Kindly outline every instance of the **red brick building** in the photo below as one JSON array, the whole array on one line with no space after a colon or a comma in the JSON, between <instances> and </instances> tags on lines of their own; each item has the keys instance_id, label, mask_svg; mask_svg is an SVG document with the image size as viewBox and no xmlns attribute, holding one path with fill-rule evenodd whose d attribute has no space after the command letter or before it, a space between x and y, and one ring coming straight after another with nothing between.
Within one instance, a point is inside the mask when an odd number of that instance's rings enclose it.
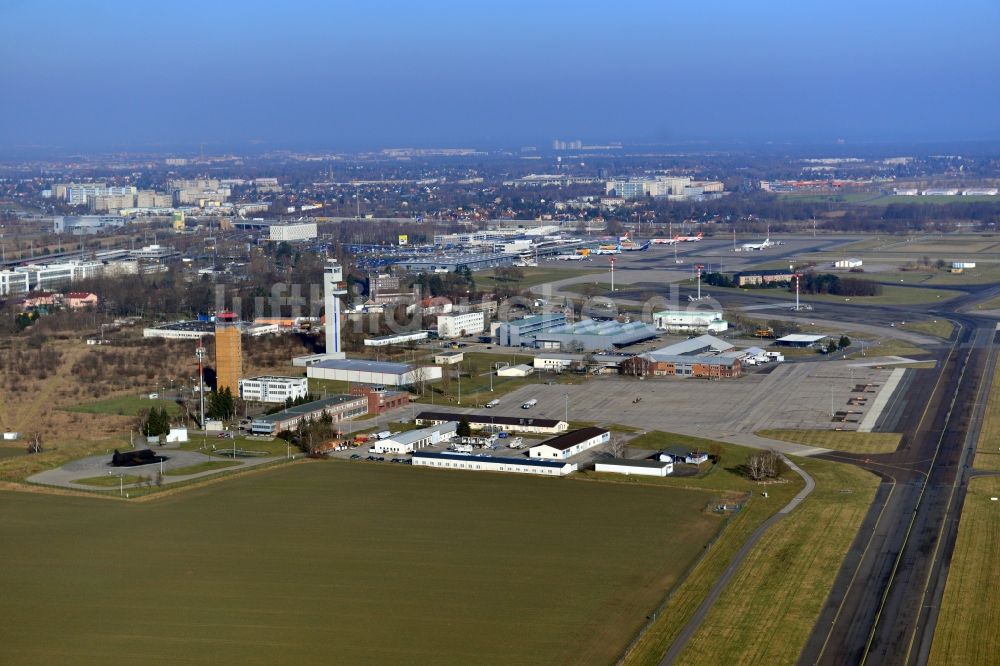
<instances>
[{"instance_id":1,"label":"red brick building","mask_svg":"<svg viewBox=\"0 0 1000 666\"><path fill-rule=\"evenodd\" d=\"M358 396L366 396L368 401L368 414L382 414L389 410L404 406L409 404L409 393L404 391L393 391L382 389L378 389L368 386L353 386L350 394Z\"/></svg>"}]
</instances>

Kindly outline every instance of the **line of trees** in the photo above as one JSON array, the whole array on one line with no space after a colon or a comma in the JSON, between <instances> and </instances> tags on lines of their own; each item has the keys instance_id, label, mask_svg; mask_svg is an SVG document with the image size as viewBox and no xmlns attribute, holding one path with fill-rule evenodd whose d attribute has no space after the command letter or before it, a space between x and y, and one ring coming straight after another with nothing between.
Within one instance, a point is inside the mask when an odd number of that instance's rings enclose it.
<instances>
[{"instance_id":1,"label":"line of trees","mask_svg":"<svg viewBox=\"0 0 1000 666\"><path fill-rule=\"evenodd\" d=\"M857 278L842 277L834 274L809 272L802 275L800 287L802 293L811 294L828 294L842 296L876 296L882 294L882 285L874 281ZM794 291L794 281L789 289Z\"/></svg>"}]
</instances>

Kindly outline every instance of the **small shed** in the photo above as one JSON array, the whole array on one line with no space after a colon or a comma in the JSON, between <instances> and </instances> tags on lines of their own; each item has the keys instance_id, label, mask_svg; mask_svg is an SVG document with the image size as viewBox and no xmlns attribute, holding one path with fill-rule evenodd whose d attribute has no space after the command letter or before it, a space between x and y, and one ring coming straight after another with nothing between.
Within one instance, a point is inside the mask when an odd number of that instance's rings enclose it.
<instances>
[{"instance_id":1,"label":"small shed","mask_svg":"<svg viewBox=\"0 0 1000 666\"><path fill-rule=\"evenodd\" d=\"M458 351L445 351L434 354L434 363L438 365L448 365L460 363L464 360L464 352Z\"/></svg>"},{"instance_id":2,"label":"small shed","mask_svg":"<svg viewBox=\"0 0 1000 666\"><path fill-rule=\"evenodd\" d=\"M530 375L534 372L534 368L530 365L524 364L518 364L520 365L508 366L497 370L496 375L502 377L526 377Z\"/></svg>"}]
</instances>

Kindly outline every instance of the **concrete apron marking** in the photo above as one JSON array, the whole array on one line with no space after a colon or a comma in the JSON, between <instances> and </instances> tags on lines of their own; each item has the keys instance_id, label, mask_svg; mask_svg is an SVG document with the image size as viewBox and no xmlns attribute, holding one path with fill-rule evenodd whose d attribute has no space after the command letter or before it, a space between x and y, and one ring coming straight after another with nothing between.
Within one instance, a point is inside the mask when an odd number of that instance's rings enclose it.
<instances>
[{"instance_id":1,"label":"concrete apron marking","mask_svg":"<svg viewBox=\"0 0 1000 666\"><path fill-rule=\"evenodd\" d=\"M896 368L891 373L885 385L876 397L871 408L865 416L858 428L858 432L872 432L873 429L879 417L895 391L906 370L902 368Z\"/></svg>"}]
</instances>

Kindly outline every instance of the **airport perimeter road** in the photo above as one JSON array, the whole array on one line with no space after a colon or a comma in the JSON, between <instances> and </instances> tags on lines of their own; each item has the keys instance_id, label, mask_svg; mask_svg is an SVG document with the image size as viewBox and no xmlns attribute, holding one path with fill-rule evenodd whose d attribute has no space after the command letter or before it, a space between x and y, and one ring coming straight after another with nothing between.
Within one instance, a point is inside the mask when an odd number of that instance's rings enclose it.
<instances>
[{"instance_id":1,"label":"airport perimeter road","mask_svg":"<svg viewBox=\"0 0 1000 666\"><path fill-rule=\"evenodd\" d=\"M884 482L849 552L800 659L799 664L925 664L938 611L935 603L943 590L969 474L967 462L975 448L995 358L995 322L960 316L962 327L936 381L913 382L914 395L907 402L903 416L904 444L893 454L862 456L832 453L822 457L854 463L880 475Z\"/></svg>"},{"instance_id":2,"label":"airport perimeter road","mask_svg":"<svg viewBox=\"0 0 1000 666\"><path fill-rule=\"evenodd\" d=\"M743 545L730 562L689 621L678 635L660 662L660 666L668 666L674 663L695 633L700 627L708 613L754 546L769 529L803 502L815 490L815 482L812 477L783 455L781 457L790 468L802 477L805 482L804 488L780 510L757 528Z\"/></svg>"}]
</instances>

